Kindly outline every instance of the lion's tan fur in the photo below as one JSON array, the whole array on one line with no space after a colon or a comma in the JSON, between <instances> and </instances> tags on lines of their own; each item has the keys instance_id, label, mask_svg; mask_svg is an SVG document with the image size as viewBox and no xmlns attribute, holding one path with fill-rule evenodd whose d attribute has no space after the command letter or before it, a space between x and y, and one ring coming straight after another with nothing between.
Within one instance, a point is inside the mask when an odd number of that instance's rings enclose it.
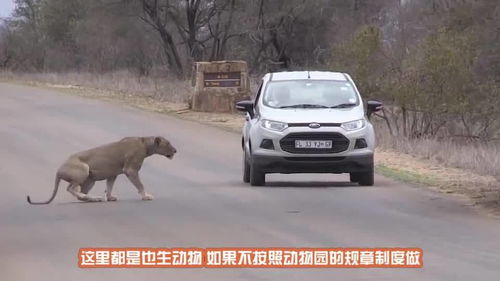
<instances>
[{"instance_id":1,"label":"lion's tan fur","mask_svg":"<svg viewBox=\"0 0 500 281\"><path fill-rule=\"evenodd\" d=\"M31 204L48 204L54 199L61 179L69 182L67 190L77 198L82 201L102 201L104 198L88 196L88 193L91 189L96 181L107 180L106 197L106 201L115 201L116 199L111 193L116 176L124 173L137 189L143 200L152 200L153 197L145 191L138 174L145 158L155 154L163 155L171 159L177 151L168 140L162 137L128 137L119 141L94 148L71 155L61 166L56 173L56 180L53 193L50 199L45 202L32 202L28 196L28 202Z\"/></svg>"}]
</instances>

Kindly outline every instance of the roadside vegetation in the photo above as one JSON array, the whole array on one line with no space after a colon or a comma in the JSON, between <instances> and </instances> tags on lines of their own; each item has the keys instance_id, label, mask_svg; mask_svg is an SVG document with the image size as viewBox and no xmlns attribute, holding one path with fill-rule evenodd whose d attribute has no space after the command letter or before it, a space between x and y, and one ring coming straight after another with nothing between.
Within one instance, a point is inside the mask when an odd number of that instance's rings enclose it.
<instances>
[{"instance_id":1,"label":"roadside vegetation","mask_svg":"<svg viewBox=\"0 0 500 281\"><path fill-rule=\"evenodd\" d=\"M498 192L500 177L500 31L500 2L496 0L432 0L428 1L406 0L323 0L313 1L291 0L190 0L180 1L158 0L16 0L16 8L11 17L0 21L0 68L2 79L71 87L84 95L111 96L147 105L156 111L177 112L184 116L199 117L229 126L239 126L239 117L221 116L199 113L186 113L187 101L191 94L190 72L193 61L237 59L247 61L255 82L264 72L301 69L346 71L352 75L365 98L381 100L385 105L384 111L373 118L377 128L379 149L392 156L402 153L415 159L451 168L463 169L490 179L475 181L487 190ZM436 181L435 176L410 171L404 177L428 184ZM395 164L387 161L379 164L379 170L386 174L397 173Z\"/></svg>"}]
</instances>

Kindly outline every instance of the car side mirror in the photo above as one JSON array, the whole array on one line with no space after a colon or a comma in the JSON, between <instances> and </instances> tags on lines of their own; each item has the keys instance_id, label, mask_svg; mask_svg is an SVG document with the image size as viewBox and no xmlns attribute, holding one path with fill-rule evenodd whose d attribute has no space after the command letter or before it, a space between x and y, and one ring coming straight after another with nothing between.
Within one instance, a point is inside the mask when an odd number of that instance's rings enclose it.
<instances>
[{"instance_id":1,"label":"car side mirror","mask_svg":"<svg viewBox=\"0 0 500 281\"><path fill-rule=\"evenodd\" d=\"M249 100L245 100L236 103L236 109L239 111L243 112L247 112L250 116L252 119L254 116L254 105L253 101Z\"/></svg>"},{"instance_id":2,"label":"car side mirror","mask_svg":"<svg viewBox=\"0 0 500 281\"><path fill-rule=\"evenodd\" d=\"M372 100L367 102L367 116L370 117L372 113L380 111L382 108L383 110L383 105L381 102Z\"/></svg>"}]
</instances>

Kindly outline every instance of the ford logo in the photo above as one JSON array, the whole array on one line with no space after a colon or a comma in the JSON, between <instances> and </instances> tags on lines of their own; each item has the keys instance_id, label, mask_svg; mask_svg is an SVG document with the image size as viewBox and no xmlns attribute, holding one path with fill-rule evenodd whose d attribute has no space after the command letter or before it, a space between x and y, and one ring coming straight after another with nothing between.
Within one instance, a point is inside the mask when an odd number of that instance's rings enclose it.
<instances>
[{"instance_id":1,"label":"ford logo","mask_svg":"<svg viewBox=\"0 0 500 281\"><path fill-rule=\"evenodd\" d=\"M313 129L319 128L322 126L318 123L311 123L310 122L309 127Z\"/></svg>"}]
</instances>

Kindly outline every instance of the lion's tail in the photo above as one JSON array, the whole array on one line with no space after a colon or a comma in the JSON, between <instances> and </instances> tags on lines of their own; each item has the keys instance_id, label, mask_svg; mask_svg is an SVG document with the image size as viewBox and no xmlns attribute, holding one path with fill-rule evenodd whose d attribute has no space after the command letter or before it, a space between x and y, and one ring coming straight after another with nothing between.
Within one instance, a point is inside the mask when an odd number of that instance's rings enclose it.
<instances>
[{"instance_id":1,"label":"lion's tail","mask_svg":"<svg viewBox=\"0 0 500 281\"><path fill-rule=\"evenodd\" d=\"M58 174L57 176L56 174L54 189L52 195L49 200L48 200L44 202L32 202L29 195L27 196L27 200L29 204L36 205L48 204L52 202L56 195L58 190L59 184L61 179Z\"/></svg>"}]
</instances>

